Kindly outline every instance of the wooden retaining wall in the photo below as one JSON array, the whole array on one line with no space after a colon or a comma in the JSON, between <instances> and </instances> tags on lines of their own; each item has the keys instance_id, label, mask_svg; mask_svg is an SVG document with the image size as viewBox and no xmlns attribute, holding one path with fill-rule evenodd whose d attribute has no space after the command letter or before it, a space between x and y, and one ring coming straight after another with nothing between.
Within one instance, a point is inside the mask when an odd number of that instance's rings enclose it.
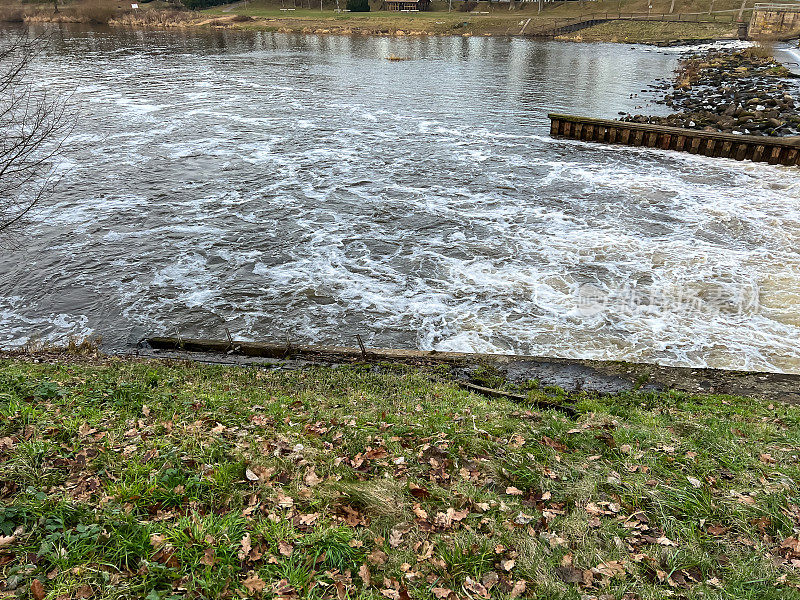
<instances>
[{"instance_id":1,"label":"wooden retaining wall","mask_svg":"<svg viewBox=\"0 0 800 600\"><path fill-rule=\"evenodd\" d=\"M740 135L647 124L581 117L559 114L549 114L552 136L579 140L681 151L708 156L792 166L800 165L800 137L782 138Z\"/></svg>"}]
</instances>

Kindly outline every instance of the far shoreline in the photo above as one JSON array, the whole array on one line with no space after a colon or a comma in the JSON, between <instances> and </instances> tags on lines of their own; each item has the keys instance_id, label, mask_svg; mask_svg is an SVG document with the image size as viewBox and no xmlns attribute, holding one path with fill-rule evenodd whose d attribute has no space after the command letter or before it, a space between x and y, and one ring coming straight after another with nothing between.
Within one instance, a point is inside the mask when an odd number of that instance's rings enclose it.
<instances>
[{"instance_id":1,"label":"far shoreline","mask_svg":"<svg viewBox=\"0 0 800 600\"><path fill-rule=\"evenodd\" d=\"M586 9L548 9L540 13L528 6L512 10L489 5L487 11L479 7L471 12L438 10L410 13L376 10L369 12L339 12L331 9L279 8L275 6L258 6L256 2L228 4L199 11L169 9L151 2L138 9L119 10L117 3L104 7L79 0L55 13L51 7L22 5L0 11L0 22L32 25L66 23L139 29L196 29L262 31L290 34L389 37L489 37L543 39L574 42L599 42L672 46L735 40L738 36L734 16L727 11L697 17L698 13L652 16L632 19L615 17L616 10L600 14L602 22L574 31L559 33L555 27L596 17ZM676 21L679 17L696 19Z\"/></svg>"}]
</instances>

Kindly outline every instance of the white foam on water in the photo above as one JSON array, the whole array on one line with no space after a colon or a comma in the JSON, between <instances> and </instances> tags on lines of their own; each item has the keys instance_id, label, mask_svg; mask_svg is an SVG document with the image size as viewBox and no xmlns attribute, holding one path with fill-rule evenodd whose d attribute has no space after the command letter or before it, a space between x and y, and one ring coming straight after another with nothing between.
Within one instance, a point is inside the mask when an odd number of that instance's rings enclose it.
<instances>
[{"instance_id":1,"label":"white foam on water","mask_svg":"<svg viewBox=\"0 0 800 600\"><path fill-rule=\"evenodd\" d=\"M0 347L18 347L33 343L61 343L71 338L78 339L84 339L91 336L96 332L88 326L89 318L85 315L78 315L63 313L42 313L36 310L37 306L31 306L29 301L17 296L0 296L0 322L3 326L0 330Z\"/></svg>"},{"instance_id":2,"label":"white foam on water","mask_svg":"<svg viewBox=\"0 0 800 600\"><path fill-rule=\"evenodd\" d=\"M339 63L334 50L307 50L294 40L291 51L213 52L214 68L195 76L209 56L163 51L102 70L103 52L61 74L56 63L47 65L63 88L77 77L94 135L82 138L67 175L68 191L38 217L33 239L45 285L33 279L21 254L0 259L0 282L15 286L0 308L5 345L26 340L26 328L48 327L47 334L99 330L107 340L128 330L221 337L225 326L241 339L283 339L288 330L297 341L351 344L355 330L372 344L464 351L500 352L800 371L800 255L800 177L796 170L667 152L551 139L547 134L545 110L570 111L572 101L602 111L612 104L628 111L627 95L672 70L676 59L624 47L592 46L591 52L615 68L636 63L610 85L590 89L595 67L575 57L576 46L546 46L551 58L570 62L576 81L539 81L534 55L498 70L487 56L433 51L426 66L437 83L432 91L413 65L388 64L378 52L354 73L349 54ZM75 315L36 307L63 294L74 294ZM539 42L492 40L487 47L534 53ZM662 61L660 70L645 71L646 61ZM435 93L439 102L419 102ZM386 93L401 86L405 94Z\"/></svg>"}]
</instances>

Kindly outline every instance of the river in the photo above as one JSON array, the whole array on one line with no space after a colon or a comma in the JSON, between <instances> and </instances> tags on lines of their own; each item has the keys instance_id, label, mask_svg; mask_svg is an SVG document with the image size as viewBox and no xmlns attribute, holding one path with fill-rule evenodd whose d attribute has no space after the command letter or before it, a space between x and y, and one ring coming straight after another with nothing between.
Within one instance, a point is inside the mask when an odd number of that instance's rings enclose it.
<instances>
[{"instance_id":1,"label":"river","mask_svg":"<svg viewBox=\"0 0 800 600\"><path fill-rule=\"evenodd\" d=\"M120 31L64 27L52 33L46 52L34 66L37 85L68 94L78 122L59 167L64 181L15 248L0 251L0 346L100 335L107 349L119 351L149 334L225 338L225 327L239 339L353 345L357 333L371 346L530 354L800 372L800 170L665 152L550 139L548 111L614 118L618 111L659 112L643 92L656 78L668 78L678 62L679 51L612 44L576 44L500 38L368 38L223 31ZM410 60L387 61L392 53Z\"/></svg>"}]
</instances>

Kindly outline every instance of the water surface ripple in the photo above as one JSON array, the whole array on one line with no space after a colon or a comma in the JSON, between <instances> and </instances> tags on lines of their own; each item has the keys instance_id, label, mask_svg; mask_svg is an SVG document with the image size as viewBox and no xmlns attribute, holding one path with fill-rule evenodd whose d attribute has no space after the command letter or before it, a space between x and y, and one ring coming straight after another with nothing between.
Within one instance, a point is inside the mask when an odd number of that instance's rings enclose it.
<instances>
[{"instance_id":1,"label":"water surface ripple","mask_svg":"<svg viewBox=\"0 0 800 600\"><path fill-rule=\"evenodd\" d=\"M800 173L797 169L550 139L546 112L557 111L608 117L642 106L641 89L674 69L679 55L651 48L480 38L407 39L299 36L252 32L119 32L59 29L35 71L39 85L71 92L80 119L57 198L42 211L20 247L0 254L0 346L99 333L112 350L150 333L223 338L225 326L239 338L353 345L356 332L370 345L635 360L669 364L800 371L800 255ZM388 62L391 53L413 60Z\"/></svg>"}]
</instances>

